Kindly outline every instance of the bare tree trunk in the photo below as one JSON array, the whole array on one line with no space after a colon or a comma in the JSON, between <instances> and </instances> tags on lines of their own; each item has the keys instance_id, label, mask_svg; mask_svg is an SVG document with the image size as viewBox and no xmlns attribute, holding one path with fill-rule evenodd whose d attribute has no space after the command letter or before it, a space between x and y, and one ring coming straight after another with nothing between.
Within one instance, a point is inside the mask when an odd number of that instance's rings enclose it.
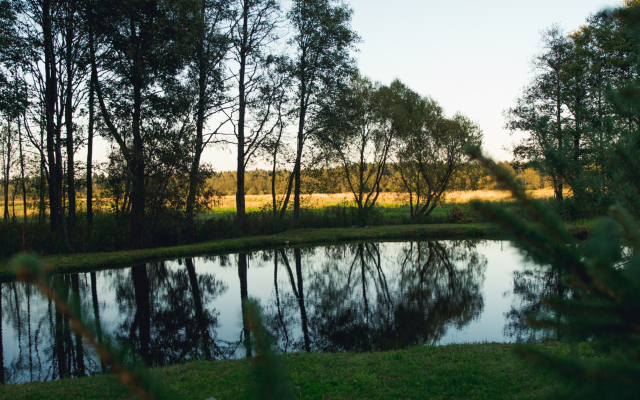
<instances>
[{"instance_id":1,"label":"bare tree trunk","mask_svg":"<svg viewBox=\"0 0 640 400\"><path fill-rule=\"evenodd\" d=\"M140 127L142 103L140 85L134 85L134 99L133 124L133 158L131 168L132 181L130 199L131 205L132 243L132 248L136 249L143 248L143 241L145 210L145 165L143 148L143 144Z\"/></svg>"},{"instance_id":2,"label":"bare tree trunk","mask_svg":"<svg viewBox=\"0 0 640 400\"><path fill-rule=\"evenodd\" d=\"M51 227L68 251L70 247L65 219L65 214L62 205L62 181L63 177L60 132L59 127L55 126L54 118L58 96L56 63L53 39L53 32L50 0L43 0L43 28L45 59L45 86L46 90L45 103L47 146L47 155L49 166L49 194Z\"/></svg>"},{"instance_id":3,"label":"bare tree trunk","mask_svg":"<svg viewBox=\"0 0 640 400\"><path fill-rule=\"evenodd\" d=\"M4 169L3 173L4 183L4 218L6 222L10 217L9 210L9 185L11 161L12 150L11 141L11 127L10 122L7 126L7 136L5 150L6 148L6 162L4 159Z\"/></svg>"},{"instance_id":4,"label":"bare tree trunk","mask_svg":"<svg viewBox=\"0 0 640 400\"><path fill-rule=\"evenodd\" d=\"M197 192L198 176L202 152L203 152L203 134L205 114L206 98L206 80L207 76L204 55L205 27L206 22L205 19L206 6L205 1L201 1L201 20L199 21L201 28L198 46L199 79L198 82L198 102L196 126L196 142L194 146L194 154L189 175L189 191L186 206L186 214L189 221L193 224L195 219L194 212Z\"/></svg>"},{"instance_id":5,"label":"bare tree trunk","mask_svg":"<svg viewBox=\"0 0 640 400\"><path fill-rule=\"evenodd\" d=\"M45 185L46 180L45 173L45 159L41 153L40 162L40 170L39 205L39 221L44 223L46 216L45 191L46 190ZM40 143L41 149L44 144L44 130L41 125L40 138Z\"/></svg>"},{"instance_id":6,"label":"bare tree trunk","mask_svg":"<svg viewBox=\"0 0 640 400\"><path fill-rule=\"evenodd\" d=\"M558 174L554 174L552 178L553 179L554 193L555 198L559 201L563 201L563 184L562 177Z\"/></svg>"},{"instance_id":7,"label":"bare tree trunk","mask_svg":"<svg viewBox=\"0 0 640 400\"><path fill-rule=\"evenodd\" d=\"M22 140L20 119L18 117L18 138L20 163L23 199L24 222L26 225L28 216L27 211L27 203L26 184L25 173L24 158Z\"/></svg>"},{"instance_id":8,"label":"bare tree trunk","mask_svg":"<svg viewBox=\"0 0 640 400\"><path fill-rule=\"evenodd\" d=\"M94 134L95 112L94 85L95 85L93 73L91 75L89 93L89 110L87 154L87 172L86 170L87 188L86 208L87 216L87 224L93 224L93 175L92 169L93 165L93 138ZM92 31L89 35L93 35ZM91 51L93 51L92 47Z\"/></svg>"},{"instance_id":9,"label":"bare tree trunk","mask_svg":"<svg viewBox=\"0 0 640 400\"><path fill-rule=\"evenodd\" d=\"M68 202L68 233L70 238L73 238L73 234L75 226L76 205L75 186L74 149L73 142L74 138L73 127L73 109L72 96L73 70L72 61L73 49L72 44L74 39L74 35L72 23L72 11L69 9L67 18L66 35L66 69L67 77L65 99L65 118L66 136L67 164L67 180Z\"/></svg>"},{"instance_id":10,"label":"bare tree trunk","mask_svg":"<svg viewBox=\"0 0 640 400\"><path fill-rule=\"evenodd\" d=\"M245 80L247 55L250 50L247 45L248 37L248 16L250 5L248 0L245 0L243 4L243 12L242 41L240 47L240 61L239 82L238 86L239 94L239 109L237 147L237 175L236 198L237 217L240 228L242 232L246 232L247 228L246 223L245 182L245 141L246 103Z\"/></svg>"},{"instance_id":11,"label":"bare tree trunk","mask_svg":"<svg viewBox=\"0 0 640 400\"><path fill-rule=\"evenodd\" d=\"M300 210L301 204L300 205L301 185L301 161L304 142L304 131L306 115L306 81L303 75L301 80L300 109L298 128L296 152L296 160L294 168L294 199L293 222L293 228L296 229L299 221ZM302 65L301 70L305 71L305 59L303 54L301 63Z\"/></svg>"},{"instance_id":12,"label":"bare tree trunk","mask_svg":"<svg viewBox=\"0 0 640 400\"><path fill-rule=\"evenodd\" d=\"M559 156L563 157L562 152L563 148L562 131L561 123L562 121L561 115L562 109L562 104L560 82L560 78L557 73L556 82L556 113L557 135L558 150ZM554 188L556 200L561 201L563 200L563 178L562 180L563 172L558 167L554 179Z\"/></svg>"},{"instance_id":13,"label":"bare tree trunk","mask_svg":"<svg viewBox=\"0 0 640 400\"><path fill-rule=\"evenodd\" d=\"M277 162L277 153L279 146L279 140L276 146L273 155L273 161L271 181L271 188L273 207L273 212L274 222L277 217L278 207L277 203L276 184Z\"/></svg>"}]
</instances>

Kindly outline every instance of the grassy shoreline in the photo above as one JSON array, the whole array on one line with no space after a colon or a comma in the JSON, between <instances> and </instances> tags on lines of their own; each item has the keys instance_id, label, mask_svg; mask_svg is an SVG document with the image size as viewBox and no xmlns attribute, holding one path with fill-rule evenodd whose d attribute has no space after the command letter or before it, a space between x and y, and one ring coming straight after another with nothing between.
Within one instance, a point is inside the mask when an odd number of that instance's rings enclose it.
<instances>
[{"instance_id":1,"label":"grassy shoreline","mask_svg":"<svg viewBox=\"0 0 640 400\"><path fill-rule=\"evenodd\" d=\"M285 355L284 360L296 398L305 399L413 399L446 398L474 399L487 398L537 398L547 395L560 384L559 378L551 373L530 368L530 364L518 358L514 353L512 344L485 343L441 346L421 346L405 350L368 353L334 353L316 354L300 353ZM231 360L227 361L199 362L153 369L156 374L183 399L203 400L212 397L218 400L254 398L255 392L250 360ZM134 398L112 374L99 376L35 383L0 386L0 398L56 400L69 398L96 399L114 398L127 399ZM547 352L564 355L569 353L568 346L556 343L537 344Z\"/></svg>"},{"instance_id":2,"label":"grassy shoreline","mask_svg":"<svg viewBox=\"0 0 640 400\"><path fill-rule=\"evenodd\" d=\"M466 224L395 225L374 227L368 229L352 228L310 229L292 231L266 236L256 236L199 243L180 246L111 252L67 254L42 257L44 264L56 273L71 273L129 266L134 264L165 260L173 258L241 252L283 247L287 241L292 246L309 246L345 242L363 241L433 239L441 240L454 239L502 239L506 237L500 229L491 224L481 223ZM0 264L0 282L14 279L14 274L8 267L8 260L2 260ZM589 230L588 226L574 226L570 228L576 236L588 235Z\"/></svg>"}]
</instances>

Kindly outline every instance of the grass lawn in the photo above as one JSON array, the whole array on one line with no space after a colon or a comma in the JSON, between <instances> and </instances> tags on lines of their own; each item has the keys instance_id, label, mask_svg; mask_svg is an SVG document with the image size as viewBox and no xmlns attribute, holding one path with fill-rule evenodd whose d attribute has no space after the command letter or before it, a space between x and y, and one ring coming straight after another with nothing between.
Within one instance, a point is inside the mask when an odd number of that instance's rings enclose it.
<instances>
[{"instance_id":1,"label":"grass lawn","mask_svg":"<svg viewBox=\"0 0 640 400\"><path fill-rule=\"evenodd\" d=\"M467 345L425 346L399 351L356 354L351 353L333 354L291 354L284 357L296 398L303 399L505 399L539 398L551 392L561 382L554 374L532 369L529 363L521 360L514 355L511 344L471 344ZM254 398L255 389L249 360L200 362L155 369L156 373L184 399L204 400L213 397L217 400ZM111 375L47 382L0 386L0 399L114 399L134 399L125 387ZM555 343L539 344L550 352L568 354L568 347Z\"/></svg>"}]
</instances>

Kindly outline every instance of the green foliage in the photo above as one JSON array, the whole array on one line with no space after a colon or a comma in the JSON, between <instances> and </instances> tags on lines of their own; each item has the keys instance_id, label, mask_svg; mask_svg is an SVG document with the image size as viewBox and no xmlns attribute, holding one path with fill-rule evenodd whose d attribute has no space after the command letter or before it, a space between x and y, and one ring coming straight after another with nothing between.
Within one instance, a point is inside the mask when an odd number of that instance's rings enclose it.
<instances>
[{"instance_id":1,"label":"green foliage","mask_svg":"<svg viewBox=\"0 0 640 400\"><path fill-rule=\"evenodd\" d=\"M468 206L464 205L458 205L454 204L449 210L447 214L447 218L449 222L454 223L471 223L476 222L476 217L475 219L472 211Z\"/></svg>"},{"instance_id":2,"label":"green foliage","mask_svg":"<svg viewBox=\"0 0 640 400\"><path fill-rule=\"evenodd\" d=\"M524 90L516 105L505 112L506 127L512 131L523 131L526 135L512 150L517 159L527 161L552 179L556 198L562 201L565 184L571 189L577 213L588 214L594 210L601 214L615 202L605 187L616 183L609 174L613 164L623 165L612 159L611 150L629 139L627 133L638 129L637 110L631 97L623 94L635 85L640 75L635 56L635 28L605 11L589 15L585 24L567 36L559 26L553 25L542 34L542 52L533 59L535 77ZM637 13L638 2L628 2L614 11L619 14Z\"/></svg>"},{"instance_id":3,"label":"green foliage","mask_svg":"<svg viewBox=\"0 0 640 400\"><path fill-rule=\"evenodd\" d=\"M468 160L462 150L465 145L473 144L480 145L482 141L482 134L479 127L465 116L458 114L451 118L445 117L443 110L433 99L423 97L414 92L398 81L394 81L390 88L396 95L390 113L398 138L396 145L394 168L398 175L398 185L401 191L409 194L409 204L412 221L427 216L443 201L443 195L449 188L453 175L461 171Z\"/></svg>"},{"instance_id":4,"label":"green foliage","mask_svg":"<svg viewBox=\"0 0 640 400\"><path fill-rule=\"evenodd\" d=\"M389 89L362 77L354 77L351 82L350 87L332 104L325 105L314 121L316 132L314 139L315 144L321 153L320 157L330 165L336 165L347 184L348 190L353 196L358 209L358 225L365 226L382 190L381 182L387 171L387 165L396 135L389 118L385 115L388 105L394 101L389 97L396 95Z\"/></svg>"}]
</instances>

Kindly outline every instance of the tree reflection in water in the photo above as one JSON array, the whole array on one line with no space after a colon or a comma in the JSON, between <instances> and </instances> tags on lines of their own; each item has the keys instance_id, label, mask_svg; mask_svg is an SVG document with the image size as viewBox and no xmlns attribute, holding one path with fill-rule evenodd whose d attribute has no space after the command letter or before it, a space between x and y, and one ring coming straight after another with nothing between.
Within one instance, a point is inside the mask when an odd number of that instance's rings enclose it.
<instances>
[{"instance_id":1,"label":"tree reflection in water","mask_svg":"<svg viewBox=\"0 0 640 400\"><path fill-rule=\"evenodd\" d=\"M171 269L163 262L132 267L129 276L122 275L116 285L116 296L120 313L126 317L114 333L122 343L130 343L143 360L150 366L158 366L181 363L191 360L219 358L228 358L239 344L224 343L217 343L216 334L218 311L205 309L202 304L211 300L227 290L226 285L210 274L202 274L194 277L195 272L193 260L180 261L180 265L185 264L185 268Z\"/></svg>"},{"instance_id":2,"label":"tree reflection in water","mask_svg":"<svg viewBox=\"0 0 640 400\"><path fill-rule=\"evenodd\" d=\"M506 320L504 330L504 335L518 342L536 342L550 339L561 340L561 334L558 330L551 338L551 332L533 328L527 321L527 315L546 315L555 318L561 318L561 315L553 314L544 306L543 298L550 296L566 297L572 295L571 291L567 290L562 280L562 271L549 267L536 266L527 268L522 271L513 271L513 289L514 301L509 311L505 313Z\"/></svg>"},{"instance_id":3,"label":"tree reflection in water","mask_svg":"<svg viewBox=\"0 0 640 400\"><path fill-rule=\"evenodd\" d=\"M460 329L481 314L484 304L482 292L487 260L477 252L474 241L408 243L403 245L399 256L383 257L380 250L380 244L372 243L330 247L324 248L327 261L322 265L303 268L302 254L307 262L313 260L319 249L296 249L272 253L276 299L276 308L267 312L269 324L277 338L282 351L358 351L381 350L438 342L444 335L449 325ZM298 320L302 331L302 340L290 340ZM289 286L277 279L279 268L288 276ZM292 252L296 263L296 275L295 279L288 261ZM308 287L306 298L302 289Z\"/></svg>"}]
</instances>

